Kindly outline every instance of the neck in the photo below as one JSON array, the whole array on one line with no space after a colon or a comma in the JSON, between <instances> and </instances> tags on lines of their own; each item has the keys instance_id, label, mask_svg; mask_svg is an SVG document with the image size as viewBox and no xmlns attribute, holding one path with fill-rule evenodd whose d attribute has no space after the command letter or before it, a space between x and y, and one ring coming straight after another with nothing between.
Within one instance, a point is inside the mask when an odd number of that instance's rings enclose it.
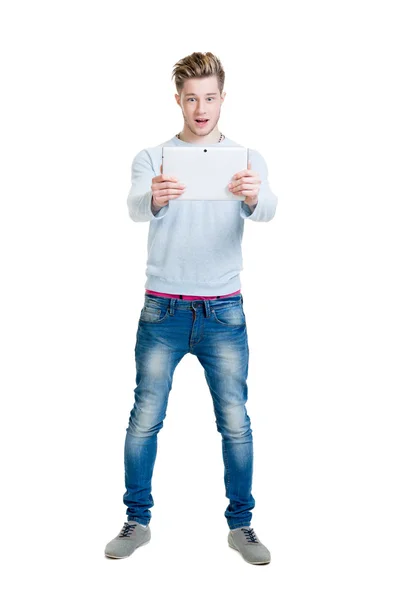
<instances>
[{"instance_id":1,"label":"neck","mask_svg":"<svg viewBox=\"0 0 400 600\"><path fill-rule=\"evenodd\" d=\"M221 133L216 126L208 135L201 136L194 134L185 124L183 130L179 134L179 139L185 142L196 144L209 144L218 143L221 137ZM221 141L225 138L223 135Z\"/></svg>"}]
</instances>

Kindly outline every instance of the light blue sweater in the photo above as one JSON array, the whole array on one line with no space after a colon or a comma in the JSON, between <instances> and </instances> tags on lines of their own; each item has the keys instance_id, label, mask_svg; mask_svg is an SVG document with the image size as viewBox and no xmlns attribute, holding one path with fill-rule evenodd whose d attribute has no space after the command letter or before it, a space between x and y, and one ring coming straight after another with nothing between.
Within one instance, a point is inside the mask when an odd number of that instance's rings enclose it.
<instances>
[{"instance_id":1,"label":"light blue sweater","mask_svg":"<svg viewBox=\"0 0 400 600\"><path fill-rule=\"evenodd\" d=\"M274 216L278 200L269 187L266 161L258 151L249 149L250 168L260 174L261 182L256 208L251 209L242 201L235 200L201 201L187 201L171 200L154 215L151 209L152 192L151 187L153 178L160 174L160 166L162 162L162 146L172 145L189 146L193 145L175 137L157 146L141 150L133 160L131 172L131 187L127 200L130 218L136 222L150 222L147 247L148 256L147 260L145 288L163 293L204 296L225 295L241 289L240 272L243 268L241 245L245 220L264 222L270 221ZM214 144L204 144L210 146L240 146L233 141L225 137L222 142Z\"/></svg>"}]
</instances>

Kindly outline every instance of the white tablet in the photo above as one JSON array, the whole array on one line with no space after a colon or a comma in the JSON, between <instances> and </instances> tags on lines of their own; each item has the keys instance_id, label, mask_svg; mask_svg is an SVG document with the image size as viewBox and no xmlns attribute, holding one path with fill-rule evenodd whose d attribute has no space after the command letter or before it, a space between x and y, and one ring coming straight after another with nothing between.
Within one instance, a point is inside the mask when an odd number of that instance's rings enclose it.
<instances>
[{"instance_id":1,"label":"white tablet","mask_svg":"<svg viewBox=\"0 0 400 600\"><path fill-rule=\"evenodd\" d=\"M245 196L232 194L227 187L233 176L240 171L247 169L248 161L248 148L241 146L229 146L223 147L194 145L189 147L175 146L162 146L162 156L163 174L178 178L179 183L187 185L185 191L177 198L170 200L234 200L243 201Z\"/></svg>"}]
</instances>

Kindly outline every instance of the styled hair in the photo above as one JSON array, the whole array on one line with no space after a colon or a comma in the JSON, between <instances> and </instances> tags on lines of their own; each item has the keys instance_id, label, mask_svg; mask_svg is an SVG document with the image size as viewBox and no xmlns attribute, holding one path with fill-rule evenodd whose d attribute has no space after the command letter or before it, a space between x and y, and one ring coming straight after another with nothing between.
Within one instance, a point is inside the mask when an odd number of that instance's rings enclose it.
<instances>
[{"instance_id":1,"label":"styled hair","mask_svg":"<svg viewBox=\"0 0 400 600\"><path fill-rule=\"evenodd\" d=\"M177 92L180 95L182 91L185 81L192 78L202 78L210 76L217 76L218 86L220 93L222 93L225 79L225 73L220 61L215 55L210 52L205 53L195 52L190 55L185 57L177 62L174 67L171 79L175 78L175 84Z\"/></svg>"}]
</instances>

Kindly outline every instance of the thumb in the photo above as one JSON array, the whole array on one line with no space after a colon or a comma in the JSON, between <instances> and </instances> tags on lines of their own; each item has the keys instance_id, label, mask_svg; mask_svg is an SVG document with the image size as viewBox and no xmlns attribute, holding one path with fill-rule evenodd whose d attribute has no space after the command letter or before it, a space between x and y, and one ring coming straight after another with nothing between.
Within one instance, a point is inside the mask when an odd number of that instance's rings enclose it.
<instances>
[{"instance_id":1,"label":"thumb","mask_svg":"<svg viewBox=\"0 0 400 600\"><path fill-rule=\"evenodd\" d=\"M162 175L163 171L162 168L162 164L161 162L160 168L160 172Z\"/></svg>"},{"instance_id":2,"label":"thumb","mask_svg":"<svg viewBox=\"0 0 400 600\"><path fill-rule=\"evenodd\" d=\"M247 168L250 170L251 170L251 163L249 159L248 162Z\"/></svg>"}]
</instances>

